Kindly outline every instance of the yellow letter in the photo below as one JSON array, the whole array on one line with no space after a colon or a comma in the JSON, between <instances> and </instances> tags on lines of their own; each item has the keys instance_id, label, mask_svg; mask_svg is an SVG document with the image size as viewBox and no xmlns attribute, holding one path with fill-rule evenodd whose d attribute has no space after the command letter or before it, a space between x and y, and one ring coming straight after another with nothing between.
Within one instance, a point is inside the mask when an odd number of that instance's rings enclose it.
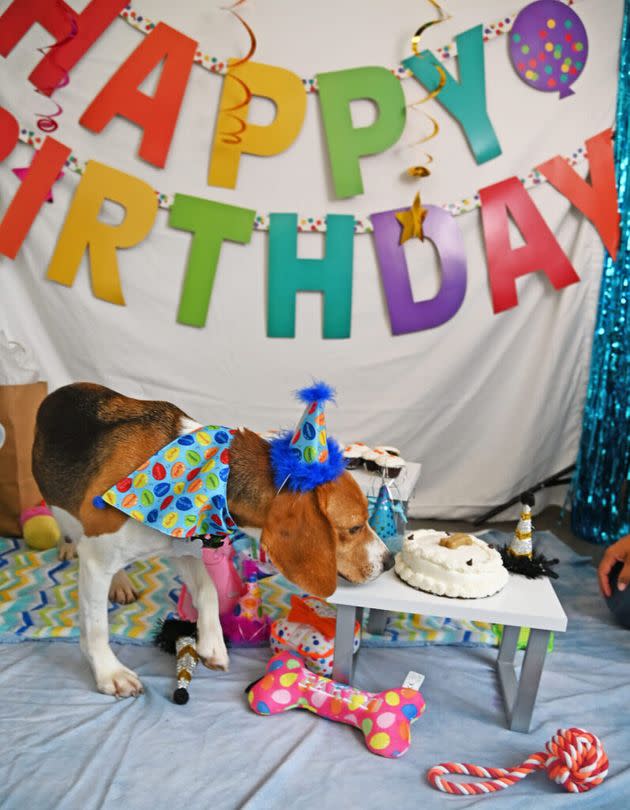
<instances>
[{"instance_id":1,"label":"yellow letter","mask_svg":"<svg viewBox=\"0 0 630 810\"><path fill-rule=\"evenodd\" d=\"M225 78L209 167L208 184L228 188L235 188L241 154L246 153L261 156L273 156L285 150L293 143L301 129L306 111L306 94L300 78L292 72L278 67L252 62L246 62L230 68ZM272 100L276 106L276 117L269 126L261 126L246 122L251 96L261 96Z\"/></svg>"},{"instance_id":2,"label":"yellow letter","mask_svg":"<svg viewBox=\"0 0 630 810\"><path fill-rule=\"evenodd\" d=\"M116 250L136 245L146 237L152 227L157 211L157 197L151 186L139 179L95 161L90 161L77 188L48 268L47 278L67 286L73 285L83 253L88 249L93 292L96 297L115 303L125 305L118 270ZM116 225L106 224L97 218L105 198L118 203L126 209L123 221Z\"/></svg>"}]
</instances>

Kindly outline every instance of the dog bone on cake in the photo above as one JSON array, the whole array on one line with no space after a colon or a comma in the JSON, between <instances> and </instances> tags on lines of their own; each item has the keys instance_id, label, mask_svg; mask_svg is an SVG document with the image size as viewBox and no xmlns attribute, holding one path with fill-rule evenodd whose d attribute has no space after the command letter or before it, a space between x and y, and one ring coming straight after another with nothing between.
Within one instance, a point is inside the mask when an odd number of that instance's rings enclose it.
<instances>
[{"instance_id":1,"label":"dog bone on cake","mask_svg":"<svg viewBox=\"0 0 630 810\"><path fill-rule=\"evenodd\" d=\"M451 549L455 549L464 545L472 545L473 541L469 535L462 533L456 533L440 539L439 545Z\"/></svg>"}]
</instances>

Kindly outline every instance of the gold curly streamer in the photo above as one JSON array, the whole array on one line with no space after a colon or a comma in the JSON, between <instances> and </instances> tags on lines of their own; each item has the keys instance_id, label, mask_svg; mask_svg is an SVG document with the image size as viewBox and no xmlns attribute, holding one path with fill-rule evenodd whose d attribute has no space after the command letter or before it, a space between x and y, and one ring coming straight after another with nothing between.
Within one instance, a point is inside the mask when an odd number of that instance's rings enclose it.
<instances>
[{"instance_id":1,"label":"gold curly streamer","mask_svg":"<svg viewBox=\"0 0 630 810\"><path fill-rule=\"evenodd\" d=\"M411 42L412 50L415 56L420 56L419 44L421 37L428 28L441 23L451 18L450 14L444 11L436 0L427 0L439 13L439 19L430 21L420 26L413 36ZM446 72L440 65L436 65L439 75L439 81L437 87L421 99L408 105L410 110L438 96L445 85L447 80ZM433 160L432 156L428 155L429 159L426 163L408 167L407 174L412 177L421 178L430 175L430 170L425 166ZM409 145L412 146L420 145L437 136L439 132L439 125L435 118L422 111L415 110L426 116L433 125L432 133Z\"/></svg>"},{"instance_id":2,"label":"gold curly streamer","mask_svg":"<svg viewBox=\"0 0 630 810\"><path fill-rule=\"evenodd\" d=\"M420 178L424 177L429 176L430 172L426 167L428 164L433 162L433 157L429 153L425 153L427 158L426 162L423 165L413 166L407 169L407 174L412 177L416 177Z\"/></svg>"},{"instance_id":3,"label":"gold curly streamer","mask_svg":"<svg viewBox=\"0 0 630 810\"><path fill-rule=\"evenodd\" d=\"M444 11L436 0L427 0L437 11L441 17L437 20L430 21L420 26L412 38L411 43L413 54L419 57L419 42L422 35L428 28L441 23L451 18L449 13Z\"/></svg>"},{"instance_id":4,"label":"gold curly streamer","mask_svg":"<svg viewBox=\"0 0 630 810\"><path fill-rule=\"evenodd\" d=\"M220 132L223 143L227 145L236 145L242 142L242 135L248 127L245 119L233 113L248 106L252 98L252 93L244 81L229 71L225 77L226 81L230 79L237 82L244 91L244 99L234 106L220 110L220 114L236 122L239 127L237 130ZM257 41L253 30L243 18L233 9L243 4L247 0L238 0L231 6L222 9L233 15L245 28L250 38L250 46L246 55L240 59L230 62L230 69L243 64L250 60L256 51Z\"/></svg>"}]
</instances>

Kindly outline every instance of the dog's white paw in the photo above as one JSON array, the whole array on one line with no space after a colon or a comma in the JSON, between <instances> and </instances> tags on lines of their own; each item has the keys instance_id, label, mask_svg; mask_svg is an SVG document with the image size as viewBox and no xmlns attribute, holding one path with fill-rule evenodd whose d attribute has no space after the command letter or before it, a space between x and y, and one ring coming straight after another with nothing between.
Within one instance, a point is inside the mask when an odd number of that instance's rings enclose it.
<instances>
[{"instance_id":1,"label":"dog's white paw","mask_svg":"<svg viewBox=\"0 0 630 810\"><path fill-rule=\"evenodd\" d=\"M222 634L219 632L198 640L197 651L202 662L208 669L227 671L229 668L229 659L227 649Z\"/></svg>"},{"instance_id":2,"label":"dog's white paw","mask_svg":"<svg viewBox=\"0 0 630 810\"><path fill-rule=\"evenodd\" d=\"M126 668L122 667L108 675L97 677L97 687L100 692L120 698L127 697L136 697L144 692L143 687L141 682L136 673Z\"/></svg>"},{"instance_id":3,"label":"dog's white paw","mask_svg":"<svg viewBox=\"0 0 630 810\"><path fill-rule=\"evenodd\" d=\"M76 544L65 537L64 541L59 544L58 549L58 555L60 560L65 561L70 561L76 557L77 553Z\"/></svg>"},{"instance_id":4,"label":"dog's white paw","mask_svg":"<svg viewBox=\"0 0 630 810\"><path fill-rule=\"evenodd\" d=\"M121 604L130 604L138 599L138 594L133 587L129 578L124 571L119 571L113 576L109 591L108 597L111 602Z\"/></svg>"}]
</instances>

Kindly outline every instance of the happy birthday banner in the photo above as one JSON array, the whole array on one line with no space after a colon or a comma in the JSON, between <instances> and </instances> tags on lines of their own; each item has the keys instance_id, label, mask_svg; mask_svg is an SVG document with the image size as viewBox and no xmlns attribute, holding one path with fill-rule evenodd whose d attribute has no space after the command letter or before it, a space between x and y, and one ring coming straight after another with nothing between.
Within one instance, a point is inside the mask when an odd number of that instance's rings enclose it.
<instances>
[{"instance_id":1,"label":"happy birthday banner","mask_svg":"<svg viewBox=\"0 0 630 810\"><path fill-rule=\"evenodd\" d=\"M91 159L82 167L66 145L49 135L43 139L22 127L10 112L0 107L0 161L8 157L20 137L39 147L29 167L14 170L22 181L0 224L0 253L14 260L46 198L65 166L81 176L47 270L47 279L71 287L87 250L94 296L116 304L125 305L116 252L142 242L152 230L160 200L152 186L138 178ZM393 335L416 332L442 325L457 313L466 295L467 265L462 236L451 212L435 205L422 205L418 196L411 207L373 213L369 217ZM231 9L250 33L250 51L245 58L228 60L208 170L208 185L236 189L242 154L271 157L285 151L299 136L306 113L305 83L297 75L281 67L253 62L256 39L248 24ZM110 78L78 120L92 132L101 133L117 115L142 128L138 157L159 168L165 166L192 65L199 60L198 42L160 21ZM361 158L390 149L403 133L407 108L397 72L384 67L370 66L317 74L316 81L335 193L341 199L363 194ZM269 244L267 336L295 337L295 296L306 289L323 293L323 338L350 337L355 216L328 214L313 230L326 230L325 259L299 259L297 253L298 215L279 212L268 216ZM493 309L496 314L518 305L516 278L543 271L557 291L580 279L520 180L513 177L478 190ZM55 39L29 77L38 94L49 97L68 82L73 68L122 11L126 0L92 0L80 15L61 0L14 0L0 19L0 54L6 58L35 23L42 25ZM561 0L536 0L510 21L510 56L518 76L534 89L566 97L585 66L588 54L587 34L577 13ZM254 210L175 192L170 204L168 226L191 233L192 239L177 316L179 323L202 327L206 322L223 241L248 244L258 218ZM402 62L403 67L458 121L478 165L502 154L488 111L485 92L484 27L480 24L455 37L460 80L445 72L431 51L416 52ZM532 177L547 180L593 223L610 255L616 256L619 232L612 138L609 128L586 141L591 183L583 180L566 159L557 156L536 167ZM414 301L403 243L415 237L432 241L440 260L442 282L436 297L425 301ZM276 116L268 126L255 125L248 120L249 105L254 95L270 99L276 105ZM352 101L369 98L378 107L377 119L368 127L353 127L350 111ZM106 198L124 206L126 216L115 226L97 219ZM523 235L524 246L512 249L509 237L509 215ZM157 68L160 75L152 97L137 88ZM37 125L43 132L54 131L61 106Z\"/></svg>"}]
</instances>

